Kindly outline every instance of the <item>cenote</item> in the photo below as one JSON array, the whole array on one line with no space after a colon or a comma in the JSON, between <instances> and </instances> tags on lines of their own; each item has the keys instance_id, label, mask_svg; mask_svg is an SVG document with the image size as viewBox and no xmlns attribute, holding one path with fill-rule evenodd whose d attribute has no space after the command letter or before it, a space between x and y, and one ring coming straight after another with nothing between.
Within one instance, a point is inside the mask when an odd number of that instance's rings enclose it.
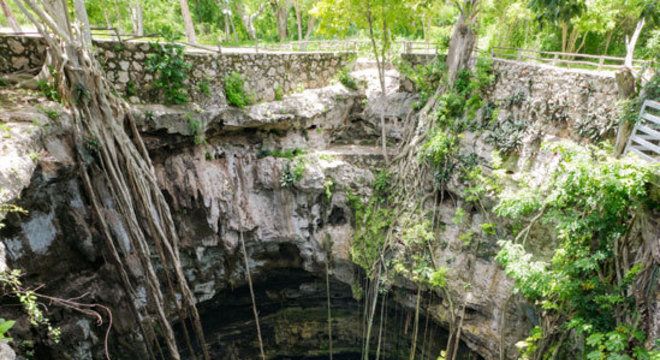
<instances>
[{"instance_id":1,"label":"cenote","mask_svg":"<svg viewBox=\"0 0 660 360\"><path fill-rule=\"evenodd\" d=\"M328 313L325 275L308 272L299 268L280 268L270 270L256 279L253 285L258 309L264 348L267 358L275 360L317 360L329 358ZM212 358L223 360L260 358L251 298L248 285L222 291L211 300L201 305L199 309ZM364 303L356 299L349 285L330 277L330 293L333 352L332 359L347 360L360 360L364 336ZM400 289L392 289L383 309L380 359L389 360L409 359L413 332L415 311L401 304L415 296L416 292ZM435 360L446 347L448 332L422 314L419 321L420 325L415 359L428 359ZM380 317L374 320L374 333L371 340L371 358L375 360L381 321ZM483 359L461 343L455 359L472 360ZM423 300L426 307L441 300L426 293ZM183 359L193 359L187 353L182 352ZM380 300L376 307L381 310ZM185 348L185 343L181 343L181 348Z\"/></svg>"}]
</instances>

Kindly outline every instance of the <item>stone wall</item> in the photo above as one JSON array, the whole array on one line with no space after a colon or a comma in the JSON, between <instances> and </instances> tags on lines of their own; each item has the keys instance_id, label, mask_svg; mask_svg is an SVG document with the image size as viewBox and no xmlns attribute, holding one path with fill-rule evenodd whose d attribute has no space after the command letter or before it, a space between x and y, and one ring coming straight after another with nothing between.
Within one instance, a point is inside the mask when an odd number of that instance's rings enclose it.
<instances>
[{"instance_id":1,"label":"stone wall","mask_svg":"<svg viewBox=\"0 0 660 360\"><path fill-rule=\"evenodd\" d=\"M493 59L493 68L496 74L496 79L491 92L483 102L499 110L498 120L510 119L523 120L529 124L543 125L544 129L558 129L575 140L584 139L595 141L613 135L613 131L618 122L618 89L613 71L599 71L561 68L547 65L498 59ZM422 54L402 54L402 59L414 66L427 64L433 60L436 55Z\"/></svg>"},{"instance_id":2,"label":"stone wall","mask_svg":"<svg viewBox=\"0 0 660 360\"><path fill-rule=\"evenodd\" d=\"M414 67L420 65L425 65L429 63L435 59L437 55L433 54L422 54L408 53L404 53L400 55L402 60L407 62ZM444 59L445 55L441 55Z\"/></svg>"},{"instance_id":3,"label":"stone wall","mask_svg":"<svg viewBox=\"0 0 660 360\"><path fill-rule=\"evenodd\" d=\"M329 53L313 52L281 53L227 53L221 54L202 51L191 51L186 53L185 60L193 66L186 81L193 100L204 103L225 103L222 88L225 75L235 71L243 75L246 80L246 88L256 101L273 100L275 96L275 88L280 88L285 93L297 92L303 89L324 87L332 81L340 69L348 65L353 57L351 53ZM94 41L97 52L97 57L106 72L108 80L133 102L155 102L163 100L161 94L153 87L154 75L148 71L145 65L148 54L155 52L147 42L122 42L106 40ZM40 67L45 57L45 45L40 37L10 36L0 36L0 74L32 69ZM208 83L210 90L210 97L199 90L198 85L203 82Z\"/></svg>"},{"instance_id":4,"label":"stone wall","mask_svg":"<svg viewBox=\"0 0 660 360\"><path fill-rule=\"evenodd\" d=\"M525 63L496 59L493 63L497 78L492 91L487 101L497 105L500 109L498 119L502 121L508 118L523 120L532 127L536 125L538 131L547 132L551 129L558 131L557 135L570 137L576 140L586 140L596 141L612 135L618 120L618 89L613 72L601 72L585 70L574 70L533 63Z\"/></svg>"}]
</instances>

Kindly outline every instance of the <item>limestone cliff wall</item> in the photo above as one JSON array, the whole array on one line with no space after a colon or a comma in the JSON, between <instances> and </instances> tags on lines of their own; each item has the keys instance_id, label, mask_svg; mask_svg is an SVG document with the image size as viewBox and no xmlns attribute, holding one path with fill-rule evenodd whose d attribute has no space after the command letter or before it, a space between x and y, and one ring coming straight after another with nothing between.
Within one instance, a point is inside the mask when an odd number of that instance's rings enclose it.
<instances>
[{"instance_id":1,"label":"limestone cliff wall","mask_svg":"<svg viewBox=\"0 0 660 360\"><path fill-rule=\"evenodd\" d=\"M384 166L377 144L381 109L385 109L390 141L396 142L405 137L400 128L413 118L406 115L416 95L396 91L397 77L388 74L388 96L380 99L374 90L363 95L335 85L286 97L283 101L258 104L242 110L223 107L207 107L195 112L156 105L135 106L136 119L154 161L159 182L171 207L180 235L185 272L199 302L207 301L223 290L242 284L245 278L238 247L239 231L243 229L254 277L278 267L296 267L314 272L322 269L327 256L321 243L331 240L336 278L349 284L356 280L349 251L353 233L346 191L368 198L375 172ZM16 151L0 159L15 159L3 180L12 192L0 195L2 200L16 202L31 211L28 215L10 214L0 235L9 263L28 272L30 284L47 283L43 291L70 298L88 290L90 301L115 305L115 330L124 341L139 343L132 317L112 265L106 262L103 241L79 182L65 112L56 127L48 127L49 119L35 107L43 101L35 98L22 102L29 105L8 109L0 118L7 123L9 138L3 138ZM615 114L616 88L613 76L545 68L529 64L498 62L494 66L499 76L485 102L499 108L494 123L523 119L519 147L509 155L511 177L531 168L540 179L556 155L539 151L540 142L557 140L592 141L608 135ZM456 308L466 308L462 339L486 359L499 359L500 345L509 360L516 357L515 343L525 337L536 320L534 309L511 293L512 283L493 260L496 238L483 235L476 250L460 237L470 231L481 237L480 224L493 221L462 200L463 183L452 181L437 201L425 201L426 210L436 212L440 224L434 256L439 265L449 268L448 289ZM102 329L95 329L90 320L54 309L54 319L67 335L58 350L78 359L100 356ZM491 130L466 133L460 152L475 153L487 172L491 153L497 146L490 139ZM439 324L449 323L449 300L426 291L423 309ZM398 302L414 308L414 284L402 278L396 297ZM282 184L282 174L300 161L306 162L303 177L290 187ZM201 123L206 142L195 146L188 116ZM271 150L306 149L307 153L294 159L269 155ZM106 214L118 239L123 239L122 227L111 207ZM540 238L529 242L541 251L553 244ZM458 207L466 209L465 219L458 225L453 221ZM422 182L424 196L434 190L431 176ZM133 277L141 277L138 261L127 263ZM17 332L29 333L29 325L18 323ZM129 356L121 344L113 343L119 354ZM496 200L484 198L484 206L489 210ZM595 132L577 130L586 122ZM113 60L121 70L120 59ZM122 251L129 251L127 240Z\"/></svg>"}]
</instances>

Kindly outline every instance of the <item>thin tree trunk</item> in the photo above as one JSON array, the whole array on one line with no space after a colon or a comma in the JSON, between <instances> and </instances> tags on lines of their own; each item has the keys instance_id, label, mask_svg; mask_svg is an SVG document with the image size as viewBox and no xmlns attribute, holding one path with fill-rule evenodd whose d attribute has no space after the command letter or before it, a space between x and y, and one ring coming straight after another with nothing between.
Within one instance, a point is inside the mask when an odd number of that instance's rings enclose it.
<instances>
[{"instance_id":1,"label":"thin tree trunk","mask_svg":"<svg viewBox=\"0 0 660 360\"><path fill-rule=\"evenodd\" d=\"M224 23L225 31L224 29L225 36L225 40L228 40L230 35L228 16L226 12L223 15L224 19Z\"/></svg>"},{"instance_id":2,"label":"thin tree trunk","mask_svg":"<svg viewBox=\"0 0 660 360\"><path fill-rule=\"evenodd\" d=\"M468 68L469 64L476 41L476 34L473 28L476 18L472 18L472 13L468 18L465 14L461 13L458 20L455 25L450 44L447 57L447 68L449 75L449 83L452 87L459 71ZM465 0L466 8L468 2L473 2L474 7L478 6L478 1L470 0Z\"/></svg>"},{"instance_id":3,"label":"thin tree trunk","mask_svg":"<svg viewBox=\"0 0 660 360\"><path fill-rule=\"evenodd\" d=\"M118 31L120 35L123 35L124 33L123 24L120 9L119 5L117 0L114 0L114 2L116 14L118 25Z\"/></svg>"},{"instance_id":4,"label":"thin tree trunk","mask_svg":"<svg viewBox=\"0 0 660 360\"><path fill-rule=\"evenodd\" d=\"M631 69L627 67L623 67L616 72L615 75L618 91L618 97L622 100L632 99L636 94L636 84L634 76ZM619 126L616 143L614 151L614 155L618 157L623 154L629 138L635 125L624 120Z\"/></svg>"},{"instance_id":5,"label":"thin tree trunk","mask_svg":"<svg viewBox=\"0 0 660 360\"><path fill-rule=\"evenodd\" d=\"M369 27L369 36L371 41L372 47L376 60L381 90L381 97L386 95L385 77L384 74L384 64L385 58L381 59L375 37L373 21L373 15L371 7L371 0L366 1L367 8L366 15ZM386 165L389 161L387 151L384 109L381 109L380 125L381 127L381 149ZM386 38L385 31L387 29L382 29ZM381 46L385 47L385 41Z\"/></svg>"},{"instance_id":6,"label":"thin tree trunk","mask_svg":"<svg viewBox=\"0 0 660 360\"><path fill-rule=\"evenodd\" d=\"M564 22L561 22L562 38L562 52L566 52L567 41L568 35L568 23Z\"/></svg>"},{"instance_id":7,"label":"thin tree trunk","mask_svg":"<svg viewBox=\"0 0 660 360\"><path fill-rule=\"evenodd\" d=\"M133 26L133 31L135 35L140 36L144 35L143 20L143 9L142 5L141 0L135 0L131 2L131 19Z\"/></svg>"},{"instance_id":8,"label":"thin tree trunk","mask_svg":"<svg viewBox=\"0 0 660 360\"><path fill-rule=\"evenodd\" d=\"M307 28L305 36L305 40L304 44L302 48L304 50L306 50L309 39L310 36L313 31L315 24L315 19L311 14L308 18Z\"/></svg>"},{"instance_id":9,"label":"thin tree trunk","mask_svg":"<svg viewBox=\"0 0 660 360\"><path fill-rule=\"evenodd\" d=\"M299 0L296 0L294 3L295 12L297 25L298 33L298 41L302 41L302 19L300 7Z\"/></svg>"},{"instance_id":10,"label":"thin tree trunk","mask_svg":"<svg viewBox=\"0 0 660 360\"><path fill-rule=\"evenodd\" d=\"M635 31L630 39L626 35L626 49L625 66L632 69L634 52L640 33L645 24L645 19L641 19L637 24Z\"/></svg>"},{"instance_id":11,"label":"thin tree trunk","mask_svg":"<svg viewBox=\"0 0 660 360\"><path fill-rule=\"evenodd\" d=\"M82 25L82 30L83 40L86 45L91 48L92 42L92 38L90 26L89 21L86 10L82 1L74 1L73 3L76 17L81 21ZM1 1L5 0L0 0Z\"/></svg>"},{"instance_id":12,"label":"thin tree trunk","mask_svg":"<svg viewBox=\"0 0 660 360\"><path fill-rule=\"evenodd\" d=\"M187 0L180 0L180 4L186 35L188 40L192 45L197 43L195 31L193 21L190 12Z\"/></svg>"},{"instance_id":13,"label":"thin tree trunk","mask_svg":"<svg viewBox=\"0 0 660 360\"><path fill-rule=\"evenodd\" d=\"M386 299L387 293L386 293L382 295L381 305L380 320L379 325L378 344L377 342L376 356L375 360L379 360L380 358L381 349L382 343L382 337L384 325L384 318Z\"/></svg>"},{"instance_id":14,"label":"thin tree trunk","mask_svg":"<svg viewBox=\"0 0 660 360\"><path fill-rule=\"evenodd\" d=\"M233 19L233 14L230 14L229 19L230 19L230 23L235 42L238 43L238 34L236 31L235 25Z\"/></svg>"},{"instance_id":15,"label":"thin tree trunk","mask_svg":"<svg viewBox=\"0 0 660 360\"><path fill-rule=\"evenodd\" d=\"M461 332L464 319L465 315L466 304L464 304L462 311L461 317L457 328L456 331L456 336L454 341L452 353L451 357L446 360L455 360L458 349L460 342Z\"/></svg>"},{"instance_id":16,"label":"thin tree trunk","mask_svg":"<svg viewBox=\"0 0 660 360\"><path fill-rule=\"evenodd\" d=\"M379 283L381 270L381 266L378 262L377 267L376 275L370 282L371 292L366 294L370 299L369 307L367 311L368 311L367 318L367 327L365 337L365 343L363 353L363 360L369 360L369 353L371 332L372 330L378 296Z\"/></svg>"},{"instance_id":17,"label":"thin tree trunk","mask_svg":"<svg viewBox=\"0 0 660 360\"><path fill-rule=\"evenodd\" d=\"M255 320L258 340L260 348L260 355L262 360L266 360L263 344L260 327L258 311L257 311L255 294L254 293L252 280L250 272L249 263L247 254L242 230L240 230L240 238L244 260L246 272L252 303L253 312Z\"/></svg>"},{"instance_id":18,"label":"thin tree trunk","mask_svg":"<svg viewBox=\"0 0 660 360\"><path fill-rule=\"evenodd\" d=\"M614 31L613 29L608 32L608 33L606 41L605 49L603 53L603 55L607 55L611 41Z\"/></svg>"},{"instance_id":19,"label":"thin tree trunk","mask_svg":"<svg viewBox=\"0 0 660 360\"><path fill-rule=\"evenodd\" d=\"M0 6L10 26L14 32L21 32L21 29L12 12L5 0L0 0Z\"/></svg>"},{"instance_id":20,"label":"thin tree trunk","mask_svg":"<svg viewBox=\"0 0 660 360\"><path fill-rule=\"evenodd\" d=\"M271 0L271 4L276 20L278 36L278 41L283 42L288 39L288 31L287 24L289 4L287 0Z\"/></svg>"},{"instance_id":21,"label":"thin tree trunk","mask_svg":"<svg viewBox=\"0 0 660 360\"><path fill-rule=\"evenodd\" d=\"M266 3L264 1L260 6L256 12L250 15L246 13L245 9L243 4L239 4L237 8L239 12L239 16L243 23L247 33L248 37L252 40L256 40L256 30L254 26L254 22L260 15L266 7Z\"/></svg>"}]
</instances>

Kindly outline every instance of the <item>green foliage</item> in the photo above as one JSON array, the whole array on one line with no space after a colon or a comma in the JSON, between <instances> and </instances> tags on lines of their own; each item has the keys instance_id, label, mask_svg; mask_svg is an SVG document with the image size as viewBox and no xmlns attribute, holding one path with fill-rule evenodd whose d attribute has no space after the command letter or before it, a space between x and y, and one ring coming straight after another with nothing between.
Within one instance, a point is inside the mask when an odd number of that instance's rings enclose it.
<instances>
[{"instance_id":1,"label":"green foliage","mask_svg":"<svg viewBox=\"0 0 660 360\"><path fill-rule=\"evenodd\" d=\"M50 81L44 80L37 80L37 86L39 90L47 99L53 101L57 102L61 102L61 98L55 82L55 80Z\"/></svg>"},{"instance_id":2,"label":"green foliage","mask_svg":"<svg viewBox=\"0 0 660 360\"><path fill-rule=\"evenodd\" d=\"M261 158L268 156L279 158L292 159L305 154L307 152L303 149L299 148L295 148L291 149L277 149L272 151L265 149L260 149L259 154L258 152L258 157Z\"/></svg>"},{"instance_id":3,"label":"green foliage","mask_svg":"<svg viewBox=\"0 0 660 360\"><path fill-rule=\"evenodd\" d=\"M426 246L426 244L432 242L434 239L434 235L432 231L432 226L430 221L423 221L423 222L415 224L411 226L406 226L401 236L403 241L406 246L422 245Z\"/></svg>"},{"instance_id":4,"label":"green foliage","mask_svg":"<svg viewBox=\"0 0 660 360\"><path fill-rule=\"evenodd\" d=\"M413 83L415 91L419 94L420 98L413 106L417 111L425 105L429 98L433 95L443 79L446 72L446 63L442 60L440 56L436 56L431 62L425 65L419 65L414 68L406 61L398 61L396 65L398 70L401 75Z\"/></svg>"},{"instance_id":5,"label":"green foliage","mask_svg":"<svg viewBox=\"0 0 660 360\"><path fill-rule=\"evenodd\" d=\"M447 283L447 268L445 267L440 267L439 269L435 270L430 274L429 281L429 285L436 288L442 288L446 287Z\"/></svg>"},{"instance_id":6,"label":"green foliage","mask_svg":"<svg viewBox=\"0 0 660 360\"><path fill-rule=\"evenodd\" d=\"M570 22L573 18L578 17L586 10L585 0L531 0L528 4L529 8L537 14L537 19L542 22L547 22L552 23L561 22L566 23Z\"/></svg>"},{"instance_id":7,"label":"green foliage","mask_svg":"<svg viewBox=\"0 0 660 360\"><path fill-rule=\"evenodd\" d=\"M325 180L324 185L324 190L325 200L329 202L332 198L333 192L335 188L335 184L333 178L329 177Z\"/></svg>"},{"instance_id":8,"label":"green foliage","mask_svg":"<svg viewBox=\"0 0 660 360\"><path fill-rule=\"evenodd\" d=\"M488 135L486 140L504 153L511 153L519 150L522 145L525 132L527 125L525 119L517 119L512 116L510 116L505 119L492 123L491 127L491 131Z\"/></svg>"},{"instance_id":9,"label":"green foliage","mask_svg":"<svg viewBox=\"0 0 660 360\"><path fill-rule=\"evenodd\" d=\"M450 130L455 133L460 133L467 130L477 131L488 124L482 123L478 124L473 120L478 110L484 106L482 99L486 97L491 87L495 80L496 76L492 68L492 60L478 57L474 72L467 70L462 70L458 73L453 87L439 97L436 109L436 116L438 124L441 128Z\"/></svg>"},{"instance_id":10,"label":"green foliage","mask_svg":"<svg viewBox=\"0 0 660 360\"><path fill-rule=\"evenodd\" d=\"M187 120L189 125L190 133L193 137L195 145L205 145L207 142L204 135L204 129L202 121L199 119L194 119L190 113L186 113L185 116Z\"/></svg>"},{"instance_id":11,"label":"green foliage","mask_svg":"<svg viewBox=\"0 0 660 360\"><path fill-rule=\"evenodd\" d=\"M184 58L184 47L175 44L161 43L149 43L153 53L147 54L147 59L145 63L148 72L156 74L156 79L154 83L154 87L163 92L166 102L170 104L182 104L189 101L188 90L185 81L188 77L188 73L193 65L186 62Z\"/></svg>"},{"instance_id":12,"label":"green foliage","mask_svg":"<svg viewBox=\"0 0 660 360\"><path fill-rule=\"evenodd\" d=\"M5 79L7 78L1 77L0 78L0 87L4 87L9 85L10 84L9 80Z\"/></svg>"},{"instance_id":13,"label":"green foliage","mask_svg":"<svg viewBox=\"0 0 660 360\"><path fill-rule=\"evenodd\" d=\"M280 183L282 187L293 187L297 183L299 183L302 179L306 170L306 161L302 158L298 158L294 163L293 168L290 163L286 165L280 177Z\"/></svg>"},{"instance_id":14,"label":"green foliage","mask_svg":"<svg viewBox=\"0 0 660 360\"><path fill-rule=\"evenodd\" d=\"M613 359L633 351L642 341L620 342L622 327L616 327L615 314L635 312L634 300L627 289L640 270L640 266L633 266L620 282L614 274L615 245L627 236L635 213L649 205L647 187L656 169L629 157L618 159L610 158L605 150L563 143L545 146L549 150L559 153L562 158L561 164L543 186L531 188L523 185L517 192L502 194L500 202L495 209L496 214L516 219L536 213L542 221L553 227L558 242L551 262L534 260L522 245L500 240L501 249L496 258L515 282L515 290L539 305L549 314L556 314L560 320L561 331L574 331L577 336L583 334L592 339L583 350L589 359ZM597 334L602 334L612 341L606 344L602 340ZM630 327L625 331L634 332Z\"/></svg>"},{"instance_id":15,"label":"green foliage","mask_svg":"<svg viewBox=\"0 0 660 360\"><path fill-rule=\"evenodd\" d=\"M278 85L274 86L275 100L279 101L283 99L284 95L284 91L282 87Z\"/></svg>"},{"instance_id":16,"label":"green foliage","mask_svg":"<svg viewBox=\"0 0 660 360\"><path fill-rule=\"evenodd\" d=\"M40 111L46 115L49 119L54 121L58 119L60 115L58 111L54 109L49 109L38 105L37 108Z\"/></svg>"},{"instance_id":17,"label":"green foliage","mask_svg":"<svg viewBox=\"0 0 660 360\"><path fill-rule=\"evenodd\" d=\"M353 90L358 90L358 85L357 81L350 73L349 69L347 68L343 68L339 73L338 75L340 83L346 87L347 88Z\"/></svg>"},{"instance_id":18,"label":"green foliage","mask_svg":"<svg viewBox=\"0 0 660 360\"><path fill-rule=\"evenodd\" d=\"M391 174L385 171L381 171L376 176L373 186L373 194L366 203L358 196L348 192L348 201L352 210L354 226L354 237L350 251L352 261L363 268L369 278L373 279L374 273L374 266L380 261L380 257L387 235L387 231L392 223L394 213L390 203L392 199L392 190Z\"/></svg>"},{"instance_id":19,"label":"green foliage","mask_svg":"<svg viewBox=\"0 0 660 360\"><path fill-rule=\"evenodd\" d=\"M16 321L10 320L6 320L2 318L0 318L0 340L10 341L14 340L12 338L7 336L9 330L14 326L15 322Z\"/></svg>"},{"instance_id":20,"label":"green foliage","mask_svg":"<svg viewBox=\"0 0 660 360\"><path fill-rule=\"evenodd\" d=\"M638 95L631 99L623 100L621 101L620 106L619 118L621 123L636 124L639 119L640 110L645 100L655 100L660 98L660 70L656 68L654 74L649 81L645 83L644 88L640 91Z\"/></svg>"},{"instance_id":21,"label":"green foliage","mask_svg":"<svg viewBox=\"0 0 660 360\"><path fill-rule=\"evenodd\" d=\"M34 291L24 289L20 280L21 274L21 270L12 270L10 271L4 271L0 272L0 285L10 292L16 294L19 301L28 315L28 319L33 326L42 326L46 328L48 332L48 335L55 343L59 343L61 332L58 327L53 327L41 308L41 304L37 301L37 297Z\"/></svg>"},{"instance_id":22,"label":"green foliage","mask_svg":"<svg viewBox=\"0 0 660 360\"><path fill-rule=\"evenodd\" d=\"M130 80L126 83L125 92L127 96L135 96L137 93L137 88L135 83L131 80Z\"/></svg>"},{"instance_id":23,"label":"green foliage","mask_svg":"<svg viewBox=\"0 0 660 360\"><path fill-rule=\"evenodd\" d=\"M429 135L429 139L422 147L421 151L418 155L420 161L428 162L431 165L440 168L444 168L448 166L451 161L450 156L451 155L458 150L459 141L457 136L445 132L441 130L435 130Z\"/></svg>"},{"instance_id":24,"label":"green foliage","mask_svg":"<svg viewBox=\"0 0 660 360\"><path fill-rule=\"evenodd\" d=\"M385 170L380 170L376 175L373 186L374 191L374 195L380 198L384 198L388 196L391 192L392 188L392 182L391 173Z\"/></svg>"},{"instance_id":25,"label":"green foliage","mask_svg":"<svg viewBox=\"0 0 660 360\"><path fill-rule=\"evenodd\" d=\"M224 77L224 87L226 99L228 104L241 108L243 108L253 103L253 97L246 92L245 85L245 80L242 75L236 72L233 72Z\"/></svg>"},{"instance_id":26,"label":"green foliage","mask_svg":"<svg viewBox=\"0 0 660 360\"><path fill-rule=\"evenodd\" d=\"M206 80L202 81L201 81L196 84L196 87L199 93L203 94L204 96L209 97L211 93L210 85L208 81Z\"/></svg>"}]
</instances>

